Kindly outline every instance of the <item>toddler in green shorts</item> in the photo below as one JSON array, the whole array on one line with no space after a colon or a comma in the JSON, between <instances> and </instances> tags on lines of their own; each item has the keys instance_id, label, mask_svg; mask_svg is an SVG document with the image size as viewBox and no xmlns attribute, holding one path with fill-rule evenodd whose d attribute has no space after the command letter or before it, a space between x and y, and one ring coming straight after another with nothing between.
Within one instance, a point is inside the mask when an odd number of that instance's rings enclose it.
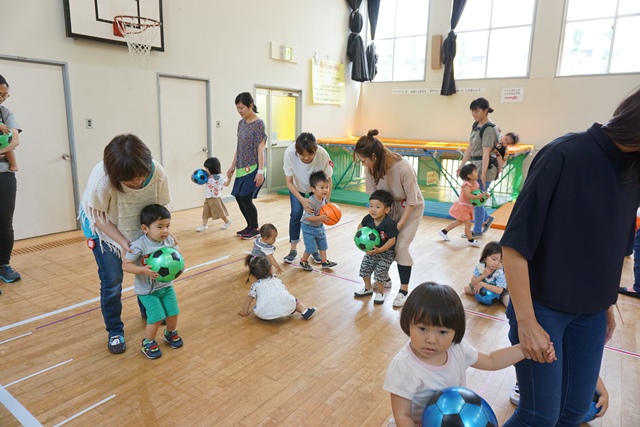
<instances>
[{"instance_id":1,"label":"toddler in green shorts","mask_svg":"<svg viewBox=\"0 0 640 427\"><path fill-rule=\"evenodd\" d=\"M171 219L171 214L164 206L153 204L143 208L140 214L141 228L144 235L129 244L130 250L124 251L123 262L123 271L135 274L134 287L135 292L146 309L147 317L146 337L142 341L141 351L150 359L157 359L163 355L155 339L157 332L162 321L166 318L166 328L164 332L164 340L174 349L182 347L183 342L177 331L177 326L179 310L176 296L173 286L173 282L160 282L156 280L159 274L151 270L144 262L149 255L158 249L165 247L178 248L169 231Z\"/></svg>"}]
</instances>

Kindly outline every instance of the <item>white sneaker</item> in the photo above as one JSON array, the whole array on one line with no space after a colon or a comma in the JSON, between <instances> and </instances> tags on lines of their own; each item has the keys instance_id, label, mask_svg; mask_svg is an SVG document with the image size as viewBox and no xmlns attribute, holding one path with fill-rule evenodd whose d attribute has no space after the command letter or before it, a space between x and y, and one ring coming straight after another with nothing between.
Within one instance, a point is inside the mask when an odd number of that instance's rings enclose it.
<instances>
[{"instance_id":1,"label":"white sneaker","mask_svg":"<svg viewBox=\"0 0 640 427\"><path fill-rule=\"evenodd\" d=\"M230 218L228 221L229 222L224 223L222 227L221 225L221 229L228 229L232 223L233 222Z\"/></svg>"},{"instance_id":2,"label":"white sneaker","mask_svg":"<svg viewBox=\"0 0 640 427\"><path fill-rule=\"evenodd\" d=\"M363 285L363 287L358 290L359 291L354 292L354 296L359 297L370 295L374 292L373 291L372 289L366 289Z\"/></svg>"},{"instance_id":3,"label":"white sneaker","mask_svg":"<svg viewBox=\"0 0 640 427\"><path fill-rule=\"evenodd\" d=\"M468 243L468 246L477 247L481 246L481 242L477 240L474 239L474 240L466 242Z\"/></svg>"},{"instance_id":4,"label":"white sneaker","mask_svg":"<svg viewBox=\"0 0 640 427\"><path fill-rule=\"evenodd\" d=\"M450 241L448 234L445 234L441 229L439 232L440 237L445 241Z\"/></svg>"},{"instance_id":5,"label":"white sneaker","mask_svg":"<svg viewBox=\"0 0 640 427\"><path fill-rule=\"evenodd\" d=\"M194 230L198 232L206 231L208 228L208 226L204 225L203 225L199 226L199 227Z\"/></svg>"},{"instance_id":6,"label":"white sneaker","mask_svg":"<svg viewBox=\"0 0 640 427\"><path fill-rule=\"evenodd\" d=\"M408 296L401 293L398 293L393 302L393 306L396 307L403 307L406 301L407 297Z\"/></svg>"},{"instance_id":7,"label":"white sneaker","mask_svg":"<svg viewBox=\"0 0 640 427\"><path fill-rule=\"evenodd\" d=\"M386 294L384 293L375 293L374 302L376 304L383 304L385 299Z\"/></svg>"},{"instance_id":8,"label":"white sneaker","mask_svg":"<svg viewBox=\"0 0 640 427\"><path fill-rule=\"evenodd\" d=\"M387 292L391 289L392 289L392 281L390 280L386 282L384 282L384 291Z\"/></svg>"},{"instance_id":9,"label":"white sneaker","mask_svg":"<svg viewBox=\"0 0 640 427\"><path fill-rule=\"evenodd\" d=\"M510 402L515 405L517 406L519 403L520 397L519 386L517 382L510 393Z\"/></svg>"}]
</instances>

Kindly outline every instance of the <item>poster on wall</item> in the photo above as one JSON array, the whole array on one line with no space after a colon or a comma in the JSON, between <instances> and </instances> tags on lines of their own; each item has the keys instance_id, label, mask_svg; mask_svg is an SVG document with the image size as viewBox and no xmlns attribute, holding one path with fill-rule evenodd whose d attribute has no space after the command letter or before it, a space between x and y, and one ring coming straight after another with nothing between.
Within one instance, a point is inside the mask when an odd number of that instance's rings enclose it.
<instances>
[{"instance_id":1,"label":"poster on wall","mask_svg":"<svg viewBox=\"0 0 640 427\"><path fill-rule=\"evenodd\" d=\"M345 101L345 91L344 64L323 60L311 59L311 67L312 103L319 104L344 105Z\"/></svg>"}]
</instances>

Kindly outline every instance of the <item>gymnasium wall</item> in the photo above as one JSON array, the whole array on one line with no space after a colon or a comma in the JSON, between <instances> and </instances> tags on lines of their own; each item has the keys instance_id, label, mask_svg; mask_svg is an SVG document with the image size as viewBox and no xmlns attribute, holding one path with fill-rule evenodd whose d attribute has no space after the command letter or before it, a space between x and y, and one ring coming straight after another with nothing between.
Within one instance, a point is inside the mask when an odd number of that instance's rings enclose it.
<instances>
[{"instance_id":1,"label":"gymnasium wall","mask_svg":"<svg viewBox=\"0 0 640 427\"><path fill-rule=\"evenodd\" d=\"M550 0L537 0L529 78L503 79L457 80L457 88L485 88L485 93L459 93L452 96L442 96L438 94L392 94L392 89L408 89L441 88L443 69L433 70L427 65L426 82L379 83L363 85L358 112L360 134L366 133L368 129L377 128L382 136L387 137L452 141L467 141L473 120L470 114L469 105L472 100L480 96L487 98L495 111L490 117L505 131L514 131L519 133L524 143L533 144L539 148L564 133L584 130L594 122L605 123L621 99L640 84L640 73L604 76L555 77L566 1ZM440 34L445 38L449 30L450 1L431 0L429 36ZM502 87L524 87L524 103L499 103ZM432 45L429 41L427 56L430 60ZM509 52L503 53L508 60Z\"/></svg>"},{"instance_id":2,"label":"gymnasium wall","mask_svg":"<svg viewBox=\"0 0 640 427\"><path fill-rule=\"evenodd\" d=\"M346 103L342 106L316 105L310 102L310 60L316 52L319 58L339 62L346 50L349 8L344 0L317 1L257 0L231 1L163 0L165 52L152 52L148 69L140 69L130 62L127 47L66 37L62 0L2 0L3 35L0 39L0 54L69 63L69 71L80 188L84 188L91 167L101 159L103 148L114 135L129 132L137 134L149 145L156 157L160 155L157 74L162 73L211 79L211 92L214 154L220 158L225 169L231 161L236 142L236 130L239 117L234 104L235 96L242 91L253 92L255 84L303 90L303 129L325 137L336 137L355 132L356 100L360 85L348 80L346 86ZM271 59L270 41L292 46L295 64ZM85 118L93 118L93 130L85 129ZM19 96L16 88L12 87L13 96ZM221 121L221 128L215 128L216 120ZM5 75L10 84L12 75Z\"/></svg>"}]
</instances>

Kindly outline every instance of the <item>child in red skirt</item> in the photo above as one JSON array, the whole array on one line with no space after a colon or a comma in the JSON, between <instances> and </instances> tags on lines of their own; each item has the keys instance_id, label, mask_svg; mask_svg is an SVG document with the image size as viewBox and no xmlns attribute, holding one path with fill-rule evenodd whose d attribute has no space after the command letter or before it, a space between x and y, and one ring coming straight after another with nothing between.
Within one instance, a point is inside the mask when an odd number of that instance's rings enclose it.
<instances>
[{"instance_id":1,"label":"child in red skirt","mask_svg":"<svg viewBox=\"0 0 640 427\"><path fill-rule=\"evenodd\" d=\"M462 185L459 198L450 208L449 213L455 220L438 233L446 241L450 241L448 234L449 231L462 224L465 226L465 233L469 246L480 246L480 242L474 239L471 230L471 222L474 210L470 200L483 200L489 197L488 193L471 194L473 191L479 189L478 178L478 172L477 168L474 164L470 163L463 166L460 170L460 176L464 181Z\"/></svg>"}]
</instances>

